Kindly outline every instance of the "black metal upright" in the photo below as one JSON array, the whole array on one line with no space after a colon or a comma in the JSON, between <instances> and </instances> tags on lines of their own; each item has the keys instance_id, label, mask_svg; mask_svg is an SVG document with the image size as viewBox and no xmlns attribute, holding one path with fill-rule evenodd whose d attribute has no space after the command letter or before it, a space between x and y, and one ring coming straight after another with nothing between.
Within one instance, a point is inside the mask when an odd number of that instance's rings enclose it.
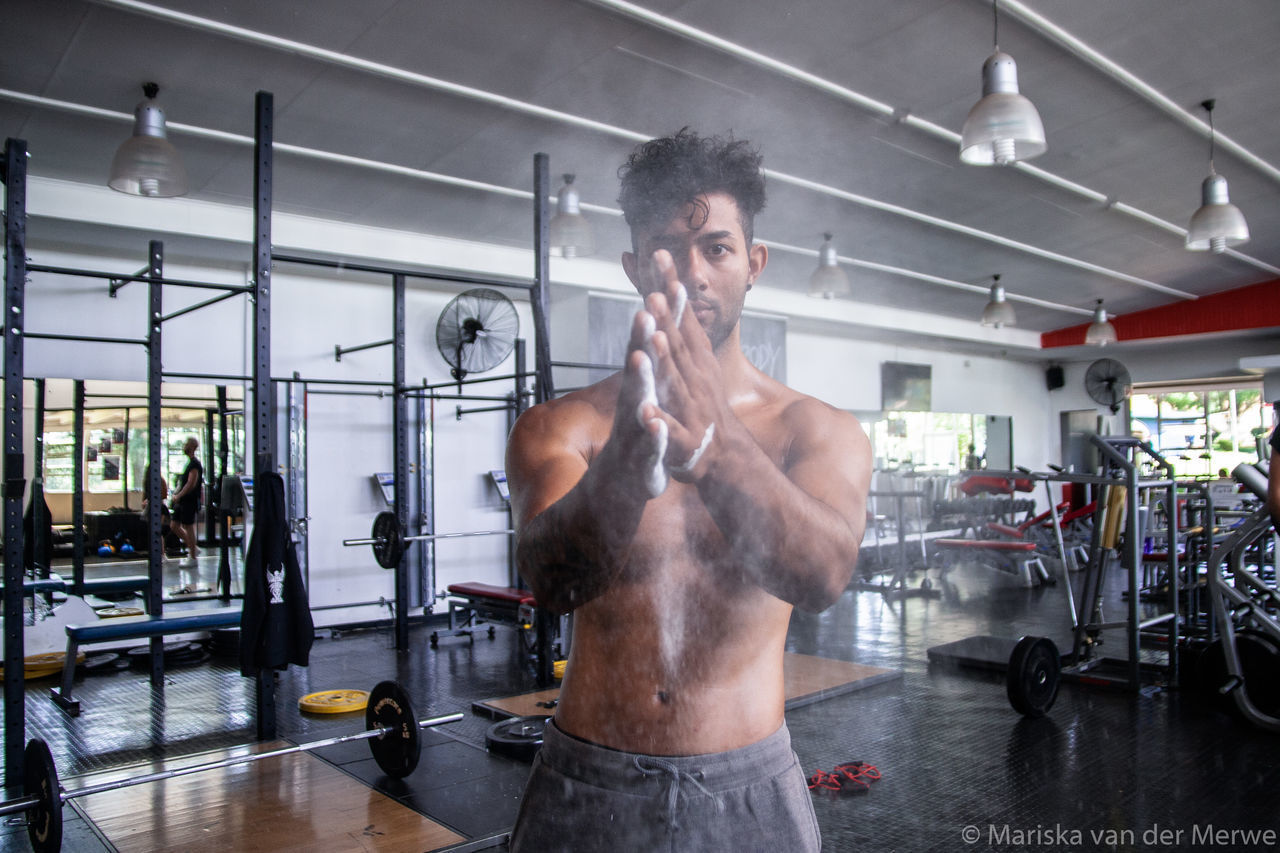
<instances>
[{"instance_id":1,"label":"black metal upright","mask_svg":"<svg viewBox=\"0 0 1280 853\"><path fill-rule=\"evenodd\" d=\"M218 385L217 390L219 448L218 453L218 483L219 565L217 579L218 594L221 600L230 602L230 583L229 541L230 537L230 506L223 496L231 489L223 489L227 484L228 439L227 430L227 399L226 386Z\"/></svg>"},{"instance_id":2,"label":"black metal upright","mask_svg":"<svg viewBox=\"0 0 1280 853\"><path fill-rule=\"evenodd\" d=\"M4 154L5 207L4 404L4 485L3 506L4 600L5 786L21 785L24 775L25 717L23 668L24 648L23 587L23 543L22 503L25 491L25 465L23 450L24 295L26 271L26 200L27 146L25 140L7 139Z\"/></svg>"},{"instance_id":3,"label":"black metal upright","mask_svg":"<svg viewBox=\"0 0 1280 853\"><path fill-rule=\"evenodd\" d=\"M72 487L73 563L73 579L77 589L84 589L84 552L85 542L84 519L84 494L85 418L85 381L75 380L73 390L74 401Z\"/></svg>"},{"instance_id":4,"label":"black metal upright","mask_svg":"<svg viewBox=\"0 0 1280 853\"><path fill-rule=\"evenodd\" d=\"M534 160L534 228L535 274L530 296L533 323L535 328L535 402L540 403L553 399L554 394L550 349L549 322L550 253L549 226L549 157L543 153L536 153ZM539 608L536 613L536 677L539 687L548 687L553 684L552 637L556 618L545 608Z\"/></svg>"},{"instance_id":5,"label":"black metal upright","mask_svg":"<svg viewBox=\"0 0 1280 853\"><path fill-rule=\"evenodd\" d=\"M150 241L148 253L148 322L147 326L148 474L149 501L147 511L148 546L148 563L147 612L154 615L161 615L163 610L163 565L164 553L161 523L163 461L161 411L162 397L162 328L163 306L163 244L159 241ZM158 636L150 639L149 673L151 686L162 689L164 682L163 651L165 638Z\"/></svg>"},{"instance_id":6,"label":"black metal upright","mask_svg":"<svg viewBox=\"0 0 1280 853\"><path fill-rule=\"evenodd\" d=\"M401 530L408 530L408 401L403 390L406 383L406 278L402 273L393 277L393 356L394 408L393 412L394 456L393 492L394 508ZM408 627L409 593L409 555L406 549L395 569L395 642L397 651L409 648Z\"/></svg>"},{"instance_id":7,"label":"black metal upright","mask_svg":"<svg viewBox=\"0 0 1280 853\"><path fill-rule=\"evenodd\" d=\"M274 422L274 398L271 380L270 341L271 230L273 149L273 94L259 90L255 100L254 222L253 267L254 330L253 335L254 356L252 368L254 473L255 489L259 489L267 474L274 472L274 449L271 439ZM261 739L275 739L277 727L274 694L274 670L263 668L258 674L256 712L257 736ZM262 521L262 507L266 501L254 501L255 527Z\"/></svg>"},{"instance_id":8,"label":"black metal upright","mask_svg":"<svg viewBox=\"0 0 1280 853\"><path fill-rule=\"evenodd\" d=\"M535 347L536 403L544 402L554 397L549 332L549 288L550 284L549 195L550 182L548 154L536 153L534 159L534 228L535 274L530 296L532 317L535 329Z\"/></svg>"}]
</instances>

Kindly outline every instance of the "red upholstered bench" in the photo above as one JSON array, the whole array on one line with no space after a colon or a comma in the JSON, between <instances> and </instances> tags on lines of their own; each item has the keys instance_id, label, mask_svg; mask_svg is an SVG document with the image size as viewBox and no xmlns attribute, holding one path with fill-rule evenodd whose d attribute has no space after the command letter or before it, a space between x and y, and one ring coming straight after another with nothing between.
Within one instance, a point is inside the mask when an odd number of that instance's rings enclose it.
<instances>
[{"instance_id":1,"label":"red upholstered bench","mask_svg":"<svg viewBox=\"0 0 1280 853\"><path fill-rule=\"evenodd\" d=\"M1008 537L1013 540L1022 540L1024 536L1023 530L1018 527L1015 527L998 522L988 522L986 526L988 530L1003 536Z\"/></svg>"},{"instance_id":2,"label":"red upholstered bench","mask_svg":"<svg viewBox=\"0 0 1280 853\"><path fill-rule=\"evenodd\" d=\"M446 588L449 594L465 598L486 599L518 604L527 603L531 605L537 605L531 591L476 582L466 582L462 583L451 584Z\"/></svg>"},{"instance_id":3,"label":"red upholstered bench","mask_svg":"<svg viewBox=\"0 0 1280 853\"><path fill-rule=\"evenodd\" d=\"M962 539L952 538L940 538L933 541L938 548L958 552L987 553L1012 562L1014 567L1013 572L1021 578L1025 586L1035 586L1037 582L1054 583L1036 552L1037 547L1034 542L1027 541ZM1004 570L1008 570L1005 565L997 563L995 567ZM1036 571L1036 577L1032 577L1032 569Z\"/></svg>"},{"instance_id":4,"label":"red upholstered bench","mask_svg":"<svg viewBox=\"0 0 1280 853\"><path fill-rule=\"evenodd\" d=\"M440 637L459 636L470 636L472 629L483 623L490 623L488 629L489 637L494 635L494 624L508 625L521 629L528 629L533 625L536 600L531 591L477 582L465 582L447 585L449 628L431 633L431 642L434 646Z\"/></svg>"}]
</instances>

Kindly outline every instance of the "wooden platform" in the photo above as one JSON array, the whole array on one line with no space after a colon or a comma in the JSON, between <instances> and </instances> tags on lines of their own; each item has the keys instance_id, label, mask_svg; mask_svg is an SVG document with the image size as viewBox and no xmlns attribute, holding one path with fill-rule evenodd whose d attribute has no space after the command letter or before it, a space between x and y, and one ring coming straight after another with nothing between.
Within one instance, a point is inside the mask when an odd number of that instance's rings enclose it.
<instances>
[{"instance_id":1,"label":"wooden platform","mask_svg":"<svg viewBox=\"0 0 1280 853\"><path fill-rule=\"evenodd\" d=\"M902 677L901 672L843 661L787 652L784 658L784 685L787 711L793 709ZM485 700L472 704L473 711L498 719L516 716L551 715L554 709L540 707L538 703L552 703L559 697L559 687L519 695Z\"/></svg>"},{"instance_id":2,"label":"wooden platform","mask_svg":"<svg viewBox=\"0 0 1280 853\"><path fill-rule=\"evenodd\" d=\"M466 839L366 785L311 754L295 753L242 765L217 769L71 800L120 852L207 850L248 851L401 851L419 853L456 844ZM113 778L108 773L66 783L68 790ZM166 765L170 767L216 760L244 749ZM118 775L136 776L160 767L134 768ZM256 747L256 751L289 745L280 742Z\"/></svg>"}]
</instances>

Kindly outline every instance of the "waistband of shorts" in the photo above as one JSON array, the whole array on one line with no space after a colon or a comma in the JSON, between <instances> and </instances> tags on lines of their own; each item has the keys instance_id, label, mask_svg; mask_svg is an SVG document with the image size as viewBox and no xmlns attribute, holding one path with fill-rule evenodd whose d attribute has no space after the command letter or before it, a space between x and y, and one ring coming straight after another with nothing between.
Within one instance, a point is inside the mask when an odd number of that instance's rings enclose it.
<instances>
[{"instance_id":1,"label":"waistband of shorts","mask_svg":"<svg viewBox=\"0 0 1280 853\"><path fill-rule=\"evenodd\" d=\"M725 752L682 756L658 756L626 752L587 741L560 730L552 721L545 727L541 761L559 772L588 783L617 790L632 785L647 785L656 771L695 776L701 785L713 792L737 787L788 771L795 761L788 728L784 722L774 733L755 743Z\"/></svg>"}]
</instances>

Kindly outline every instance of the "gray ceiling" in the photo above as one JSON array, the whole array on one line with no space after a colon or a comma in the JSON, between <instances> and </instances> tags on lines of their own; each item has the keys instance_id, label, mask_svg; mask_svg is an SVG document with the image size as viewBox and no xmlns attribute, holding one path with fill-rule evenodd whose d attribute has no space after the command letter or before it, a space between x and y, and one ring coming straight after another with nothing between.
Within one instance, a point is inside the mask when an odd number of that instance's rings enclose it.
<instances>
[{"instance_id":1,"label":"gray ceiling","mask_svg":"<svg viewBox=\"0 0 1280 853\"><path fill-rule=\"evenodd\" d=\"M796 0L778 4L737 0L644 0L643 7L737 46L722 50L590 0L157 0L157 6L259 33L247 39L157 17L130 0L5 0L0 42L0 129L29 142L32 174L103 185L113 151L128 132L124 123L25 100L25 95L129 114L145 80L156 80L170 122L251 136L255 90L275 93L275 141L520 189L531 187L533 152L548 152L554 173L576 171L584 202L616 207L616 168L634 143L625 133L659 135L686 126L758 142L771 173L769 206L756 225L759 238L813 250L833 230L842 256L984 287L997 272L1010 293L1084 310L1103 297L1112 313L1124 313L1183 300L1166 289L1199 296L1276 278L1280 260L1280 50L1280 4L1272 0L1021 0L1000 5L1000 46L1018 61L1021 88L1043 116L1050 150L1030 165L1095 193L1091 199L1022 170L962 166L952 140L873 111L763 64L780 62L957 134L980 91L980 68L992 45L992 9L989 0ZM528 201L282 154L276 156L275 209L523 247L531 239ZM1186 252L1180 235L1141 219L1145 214L1183 228L1199 203L1199 184L1208 172L1207 134L1062 45L1072 37L1198 120L1200 100L1217 98L1216 129L1259 159L1250 161L1220 147L1215 160L1254 235L1236 256ZM185 157L195 198L248 204L253 173L247 147L171 131ZM895 274L851 268L856 300L977 319L987 296ZM588 119L614 128L593 129L351 66L352 57ZM766 281L775 287L804 290L813 258L775 249ZM1077 313L1015 301L1020 328L1047 331L1087 320ZM596 214L598 253L611 258L627 246L620 219ZM261 34L347 56L336 62L260 43ZM991 235L956 233L917 214ZM789 176L827 185L829 193L794 185ZM1055 39L1032 14L1061 28Z\"/></svg>"}]
</instances>

